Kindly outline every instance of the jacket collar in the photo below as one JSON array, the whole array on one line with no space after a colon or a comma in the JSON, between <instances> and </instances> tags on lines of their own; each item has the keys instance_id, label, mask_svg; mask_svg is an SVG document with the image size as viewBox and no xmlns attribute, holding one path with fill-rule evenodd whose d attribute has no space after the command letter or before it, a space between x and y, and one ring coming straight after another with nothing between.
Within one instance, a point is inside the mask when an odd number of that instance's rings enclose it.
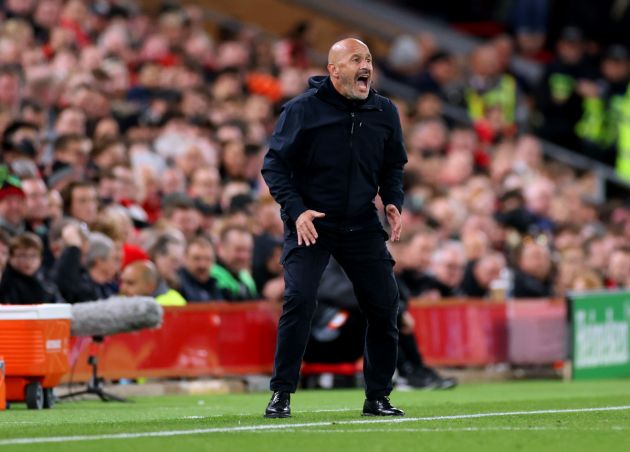
<instances>
[{"instance_id":1,"label":"jacket collar","mask_svg":"<svg viewBox=\"0 0 630 452\"><path fill-rule=\"evenodd\" d=\"M334 87L329 76L314 76L309 79L309 86L316 89L315 96L339 109L348 111L359 110L382 110L381 101L377 95L375 90L371 87L368 97L364 100L359 101L348 99L339 93Z\"/></svg>"}]
</instances>

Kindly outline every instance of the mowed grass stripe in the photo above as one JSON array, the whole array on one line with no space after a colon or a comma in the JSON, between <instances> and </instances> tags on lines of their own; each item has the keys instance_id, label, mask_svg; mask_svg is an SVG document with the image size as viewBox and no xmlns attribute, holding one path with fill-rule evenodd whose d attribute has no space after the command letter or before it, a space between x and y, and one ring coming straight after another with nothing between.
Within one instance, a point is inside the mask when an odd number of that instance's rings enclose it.
<instances>
[{"instance_id":1,"label":"mowed grass stripe","mask_svg":"<svg viewBox=\"0 0 630 452\"><path fill-rule=\"evenodd\" d=\"M478 413L424 417L380 418L375 419L347 420L298 423L289 423L277 424L278 420L271 420L266 424L246 426L221 427L196 429L110 434L62 436L50 437L14 438L0 441L0 446L7 445L53 443L118 439L127 439L157 437L165 437L214 433L250 432L275 431L283 430L294 431L300 429L307 429L315 427L329 427L337 425L393 424L418 422L487 418L492 417L523 416L532 416L554 414L563 414L630 410L630 405L621 406L592 407L584 408L536 410L523 411Z\"/></svg>"}]
</instances>

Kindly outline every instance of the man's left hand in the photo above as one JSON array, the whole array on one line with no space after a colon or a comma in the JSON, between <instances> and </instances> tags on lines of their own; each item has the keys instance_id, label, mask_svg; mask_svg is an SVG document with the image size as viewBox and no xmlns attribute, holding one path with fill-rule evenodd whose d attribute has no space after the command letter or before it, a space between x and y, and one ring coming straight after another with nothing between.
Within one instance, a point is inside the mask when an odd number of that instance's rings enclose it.
<instances>
[{"instance_id":1,"label":"man's left hand","mask_svg":"<svg viewBox=\"0 0 630 452\"><path fill-rule=\"evenodd\" d=\"M401 215L396 206L392 204L387 204L386 209L387 218L391 229L391 240L395 242L399 241L402 228L402 222Z\"/></svg>"}]
</instances>

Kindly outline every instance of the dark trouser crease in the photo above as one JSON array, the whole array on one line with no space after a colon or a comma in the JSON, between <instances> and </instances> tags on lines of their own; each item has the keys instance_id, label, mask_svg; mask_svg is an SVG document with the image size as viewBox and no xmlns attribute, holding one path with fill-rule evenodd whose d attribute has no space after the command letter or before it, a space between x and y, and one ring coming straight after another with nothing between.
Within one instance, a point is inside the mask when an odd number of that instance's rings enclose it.
<instances>
[{"instance_id":1,"label":"dark trouser crease","mask_svg":"<svg viewBox=\"0 0 630 452\"><path fill-rule=\"evenodd\" d=\"M290 251L284 261L284 268L285 290L283 311L279 321L277 341L274 363L274 371L270 385L271 391L284 391L295 392L299 379L299 372L310 333L311 322L316 306L317 287L331 254L317 244L311 247L299 247Z\"/></svg>"}]
</instances>

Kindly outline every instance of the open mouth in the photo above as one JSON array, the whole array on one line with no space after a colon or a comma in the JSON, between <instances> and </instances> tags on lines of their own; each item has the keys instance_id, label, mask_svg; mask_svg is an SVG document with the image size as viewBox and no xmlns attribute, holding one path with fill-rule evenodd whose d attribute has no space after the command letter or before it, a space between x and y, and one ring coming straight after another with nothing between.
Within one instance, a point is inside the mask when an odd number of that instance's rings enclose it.
<instances>
[{"instance_id":1,"label":"open mouth","mask_svg":"<svg viewBox=\"0 0 630 452\"><path fill-rule=\"evenodd\" d=\"M369 88L370 78L369 74L362 74L357 77L357 84L358 84L360 88L368 90L367 89Z\"/></svg>"}]
</instances>

